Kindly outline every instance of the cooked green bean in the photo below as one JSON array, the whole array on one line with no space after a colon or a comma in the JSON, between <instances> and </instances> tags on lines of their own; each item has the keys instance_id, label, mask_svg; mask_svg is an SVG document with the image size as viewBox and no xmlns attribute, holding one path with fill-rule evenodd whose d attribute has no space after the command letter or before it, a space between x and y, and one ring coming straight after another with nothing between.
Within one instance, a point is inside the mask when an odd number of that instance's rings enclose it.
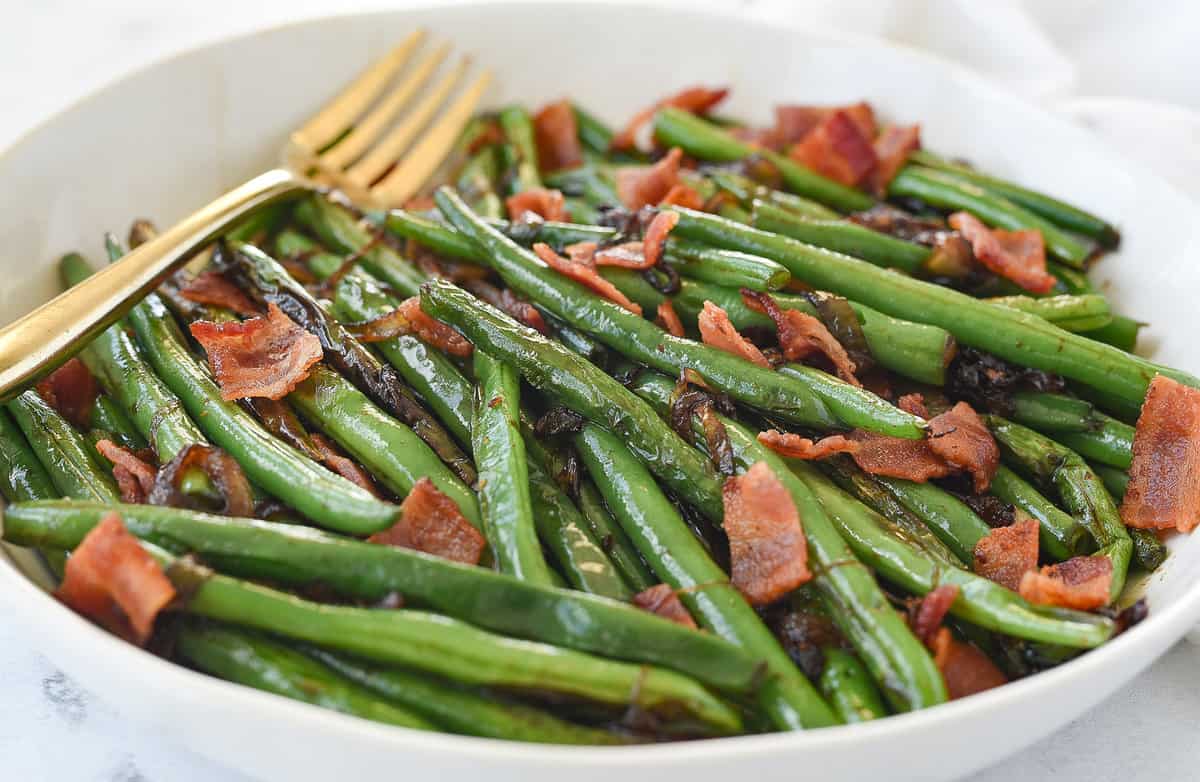
<instances>
[{"instance_id":1,"label":"cooked green bean","mask_svg":"<svg viewBox=\"0 0 1200 782\"><path fill-rule=\"evenodd\" d=\"M791 281L791 275L786 268L770 260L734 251L723 250L690 241L673 239L667 241L664 258L667 264L686 277L735 288L748 288L758 291L775 291L784 287Z\"/></svg>"},{"instance_id":2,"label":"cooked green bean","mask_svg":"<svg viewBox=\"0 0 1200 782\"><path fill-rule=\"evenodd\" d=\"M5 408L0 408L0 491L9 502L56 498L59 493L46 469L33 450L21 430Z\"/></svg>"},{"instance_id":3,"label":"cooked green bean","mask_svg":"<svg viewBox=\"0 0 1200 782\"><path fill-rule=\"evenodd\" d=\"M1038 298L1022 295L996 297L986 300L991 303L1009 307L1039 316L1065 330L1078 333L1092 331L1106 326L1114 320L1106 297L1098 294L1066 294Z\"/></svg>"},{"instance_id":4,"label":"cooked green bean","mask_svg":"<svg viewBox=\"0 0 1200 782\"><path fill-rule=\"evenodd\" d=\"M49 476L59 495L76 499L115 502L119 496L116 484L101 464L99 455L91 444L64 418L33 390L24 392L7 404L7 408Z\"/></svg>"},{"instance_id":5,"label":"cooked green bean","mask_svg":"<svg viewBox=\"0 0 1200 782\"><path fill-rule=\"evenodd\" d=\"M819 681L820 690L844 722L850 724L878 719L888 715L879 693L866 668L853 654L837 648L823 648L824 664Z\"/></svg>"},{"instance_id":6,"label":"cooked green bean","mask_svg":"<svg viewBox=\"0 0 1200 782\"><path fill-rule=\"evenodd\" d=\"M759 200L769 203L790 213L803 217L820 220L830 220L839 218L839 213L817 202L797 195L770 188L746 176L723 170L717 170L709 173L709 178L716 188L733 196L746 209L752 208L754 201Z\"/></svg>"},{"instance_id":7,"label":"cooked green bean","mask_svg":"<svg viewBox=\"0 0 1200 782\"><path fill-rule=\"evenodd\" d=\"M910 274L919 274L931 252L929 248L881 233L845 220L833 219L813 219L797 215L771 203L756 199L753 204L751 225L762 230L789 236L805 243L863 259L880 266L898 268Z\"/></svg>"},{"instance_id":8,"label":"cooked green bean","mask_svg":"<svg viewBox=\"0 0 1200 782\"><path fill-rule=\"evenodd\" d=\"M1062 561L1083 553L1087 544L1087 530L1072 516L1062 510L1011 469L1002 464L998 468L989 488L992 494L1038 520L1040 525L1040 546L1049 557L1057 561Z\"/></svg>"}]
</instances>

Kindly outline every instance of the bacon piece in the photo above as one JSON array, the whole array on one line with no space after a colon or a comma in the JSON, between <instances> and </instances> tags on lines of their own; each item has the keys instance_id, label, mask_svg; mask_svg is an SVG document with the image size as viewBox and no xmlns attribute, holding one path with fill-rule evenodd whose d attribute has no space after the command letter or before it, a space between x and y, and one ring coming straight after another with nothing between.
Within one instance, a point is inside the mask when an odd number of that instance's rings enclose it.
<instances>
[{"instance_id":1,"label":"bacon piece","mask_svg":"<svg viewBox=\"0 0 1200 782\"><path fill-rule=\"evenodd\" d=\"M1031 518L1018 511L1019 516L1015 522L1008 526L995 528L977 542L974 549L974 572L1014 591L1020 590L1024 574L1037 570L1039 546L1039 523L1037 519Z\"/></svg>"},{"instance_id":2,"label":"bacon piece","mask_svg":"<svg viewBox=\"0 0 1200 782\"><path fill-rule=\"evenodd\" d=\"M974 216L966 212L956 212L948 218L949 225L959 231L971 245L976 259L993 273L1010 280L1019 286L1034 293L1048 293L1058 280L1046 271L1044 240L1039 230L1009 231L990 229Z\"/></svg>"},{"instance_id":3,"label":"bacon piece","mask_svg":"<svg viewBox=\"0 0 1200 782\"><path fill-rule=\"evenodd\" d=\"M833 435L815 441L794 433L787 433L772 429L758 433L757 439L760 443L783 456L810 461L822 459L838 454L854 454L858 449L860 444L841 435Z\"/></svg>"},{"instance_id":4,"label":"bacon piece","mask_svg":"<svg viewBox=\"0 0 1200 782\"><path fill-rule=\"evenodd\" d=\"M678 223L680 214L670 211L660 211L651 221L645 232L644 239L644 253L649 266L654 266L661 260L668 236Z\"/></svg>"},{"instance_id":5,"label":"bacon piece","mask_svg":"<svg viewBox=\"0 0 1200 782\"><path fill-rule=\"evenodd\" d=\"M725 98L729 91L728 88L710 88L699 86L689 88L659 101L649 107L638 112L624 128L615 135L610 143L610 148L614 150L626 150L634 148L638 131L653 118L654 114L661 108L669 107L678 108L697 114L704 114Z\"/></svg>"},{"instance_id":6,"label":"bacon piece","mask_svg":"<svg viewBox=\"0 0 1200 782\"><path fill-rule=\"evenodd\" d=\"M661 200L659 205L675 205L695 210L703 210L705 203L703 197L694 188L682 183L676 183Z\"/></svg>"},{"instance_id":7,"label":"bacon piece","mask_svg":"<svg viewBox=\"0 0 1200 782\"><path fill-rule=\"evenodd\" d=\"M419 297L414 296L402 302L398 309L409 322L413 332L420 340L448 354L459 357L467 357L473 353L473 345L458 331L427 314L421 309Z\"/></svg>"},{"instance_id":8,"label":"bacon piece","mask_svg":"<svg viewBox=\"0 0 1200 782\"><path fill-rule=\"evenodd\" d=\"M972 475L975 493L980 494L987 490L998 468L1000 455L998 447L988 428L969 404L960 401L949 410L929 420L929 446L935 454L943 459L951 466L968 472Z\"/></svg>"},{"instance_id":9,"label":"bacon piece","mask_svg":"<svg viewBox=\"0 0 1200 782\"><path fill-rule=\"evenodd\" d=\"M311 367L322 359L323 353L319 338L299 327L273 303L269 303L267 315L240 322L216 323L198 320L190 325L190 331L207 353L210 366L220 387L223 399L230 400L247 397L282 398L307 377Z\"/></svg>"},{"instance_id":10,"label":"bacon piece","mask_svg":"<svg viewBox=\"0 0 1200 782\"><path fill-rule=\"evenodd\" d=\"M822 354L833 364L839 377L850 384L861 387L861 383L854 374L857 367L845 349L817 317L793 309L783 310L769 294L743 289L742 294L743 301L752 309L767 314L775 322L780 346L786 359L794 361L803 359L815 352Z\"/></svg>"},{"instance_id":11,"label":"bacon piece","mask_svg":"<svg viewBox=\"0 0 1200 782\"><path fill-rule=\"evenodd\" d=\"M1008 679L985 654L973 645L956 639L949 629L942 627L929 645L934 654L935 663L942 673L950 699L955 700L1006 684Z\"/></svg>"},{"instance_id":12,"label":"bacon piece","mask_svg":"<svg viewBox=\"0 0 1200 782\"><path fill-rule=\"evenodd\" d=\"M595 265L594 261L594 257L598 247L597 242L585 241L569 244L564 249L567 254L567 258L572 262L591 267Z\"/></svg>"},{"instance_id":13,"label":"bacon piece","mask_svg":"<svg viewBox=\"0 0 1200 782\"><path fill-rule=\"evenodd\" d=\"M560 190L541 188L532 188L520 192L506 199L506 206L510 220L519 220L529 211L548 221L565 221L569 219L569 215L565 206L565 199Z\"/></svg>"},{"instance_id":14,"label":"bacon piece","mask_svg":"<svg viewBox=\"0 0 1200 782\"><path fill-rule=\"evenodd\" d=\"M683 605L674 589L669 584L657 584L633 596L632 601L635 606L686 627L698 629L694 619Z\"/></svg>"},{"instance_id":15,"label":"bacon piece","mask_svg":"<svg viewBox=\"0 0 1200 782\"><path fill-rule=\"evenodd\" d=\"M765 462L757 462L742 475L727 479L723 487L724 527L729 539L732 583L752 605L763 605L773 602L811 579L811 573L807 567L807 545L798 511L789 493Z\"/></svg>"},{"instance_id":16,"label":"bacon piece","mask_svg":"<svg viewBox=\"0 0 1200 782\"><path fill-rule=\"evenodd\" d=\"M98 452L114 464L113 473L120 490L122 502L131 503L143 503L153 489L158 470L130 450L106 439L97 442L95 446Z\"/></svg>"},{"instance_id":17,"label":"bacon piece","mask_svg":"<svg viewBox=\"0 0 1200 782\"><path fill-rule=\"evenodd\" d=\"M246 317L253 317L261 314L261 309L239 288L224 275L219 272L209 270L191 279L180 290L180 295L187 300L201 304L217 306L230 310L239 315Z\"/></svg>"},{"instance_id":18,"label":"bacon piece","mask_svg":"<svg viewBox=\"0 0 1200 782\"><path fill-rule=\"evenodd\" d=\"M706 300L698 317L698 326L702 341L706 344L727 352L763 367L770 368L770 363L760 349L740 334L732 324L725 310L710 301Z\"/></svg>"},{"instance_id":19,"label":"bacon piece","mask_svg":"<svg viewBox=\"0 0 1200 782\"><path fill-rule=\"evenodd\" d=\"M773 131L773 139L779 146L785 146L802 140L823 121L839 110L844 111L866 139L873 139L877 133L873 110L865 101L854 104L842 107L826 107L802 105L780 105L775 108L776 122Z\"/></svg>"},{"instance_id":20,"label":"bacon piece","mask_svg":"<svg viewBox=\"0 0 1200 782\"><path fill-rule=\"evenodd\" d=\"M641 307L627 298L610 282L599 275L594 266L578 261L568 259L558 255L554 250L544 243L537 243L532 246L535 254L552 269L580 283L599 295L638 315L642 314Z\"/></svg>"},{"instance_id":21,"label":"bacon piece","mask_svg":"<svg viewBox=\"0 0 1200 782\"><path fill-rule=\"evenodd\" d=\"M906 412L924 419L928 419L930 415L925 405L922 393L911 393L901 396L897 402L897 407Z\"/></svg>"},{"instance_id":22,"label":"bacon piece","mask_svg":"<svg viewBox=\"0 0 1200 782\"><path fill-rule=\"evenodd\" d=\"M545 172L578 167L583 163L575 116L569 102L565 99L543 107L533 118L533 123L538 156L539 168Z\"/></svg>"},{"instance_id":23,"label":"bacon piece","mask_svg":"<svg viewBox=\"0 0 1200 782\"><path fill-rule=\"evenodd\" d=\"M846 110L836 110L792 148L790 157L811 170L847 186L857 186L876 165L877 159L871 140Z\"/></svg>"},{"instance_id":24,"label":"bacon piece","mask_svg":"<svg viewBox=\"0 0 1200 782\"><path fill-rule=\"evenodd\" d=\"M643 241L630 241L618 245L606 247L594 251L590 261L596 266L610 266L640 270L649 269L653 264L645 253Z\"/></svg>"},{"instance_id":25,"label":"bacon piece","mask_svg":"<svg viewBox=\"0 0 1200 782\"><path fill-rule=\"evenodd\" d=\"M662 159L649 166L629 166L618 168L616 175L616 190L621 203L631 211L636 211L644 206L659 204L679 182L678 174L683 155L682 150L675 146Z\"/></svg>"},{"instance_id":26,"label":"bacon piece","mask_svg":"<svg viewBox=\"0 0 1200 782\"><path fill-rule=\"evenodd\" d=\"M114 512L105 516L83 539L66 563L64 578L55 595L69 607L129 641L142 645L150 638L156 616L174 599L177 592L156 561L126 529L119 515Z\"/></svg>"},{"instance_id":27,"label":"bacon piece","mask_svg":"<svg viewBox=\"0 0 1200 782\"><path fill-rule=\"evenodd\" d=\"M880 475L923 483L935 478L945 477L954 472L953 468L931 450L928 439L918 440L904 439L856 430L848 436L858 444L858 449L850 454L860 468L871 474Z\"/></svg>"},{"instance_id":28,"label":"bacon piece","mask_svg":"<svg viewBox=\"0 0 1200 782\"><path fill-rule=\"evenodd\" d=\"M657 306L655 322L667 332L676 337L682 337L686 334L683 325L670 300L666 298Z\"/></svg>"},{"instance_id":29,"label":"bacon piece","mask_svg":"<svg viewBox=\"0 0 1200 782\"><path fill-rule=\"evenodd\" d=\"M76 357L69 360L45 378L37 383L36 390L39 396L49 405L78 428L89 429L91 412L99 390L96 380L80 359Z\"/></svg>"},{"instance_id":30,"label":"bacon piece","mask_svg":"<svg viewBox=\"0 0 1200 782\"><path fill-rule=\"evenodd\" d=\"M1126 525L1137 528L1162 530L1173 529L1183 533L1192 532L1200 522L1200 392L1163 375L1157 375L1151 383L1135 428L1129 481L1119 514Z\"/></svg>"},{"instance_id":31,"label":"bacon piece","mask_svg":"<svg viewBox=\"0 0 1200 782\"><path fill-rule=\"evenodd\" d=\"M940 630L943 621L960 592L960 587L952 584L943 584L928 592L919 602L911 613L910 621L914 634L926 645L932 644Z\"/></svg>"},{"instance_id":32,"label":"bacon piece","mask_svg":"<svg viewBox=\"0 0 1200 782\"><path fill-rule=\"evenodd\" d=\"M364 489L377 497L382 496L367 471L355 461L345 455L329 440L321 434L314 433L309 435L309 441L320 456L321 463L337 474Z\"/></svg>"},{"instance_id":33,"label":"bacon piece","mask_svg":"<svg viewBox=\"0 0 1200 782\"><path fill-rule=\"evenodd\" d=\"M477 564L486 546L486 539L463 515L454 501L438 490L427 476L418 480L402 503L400 519L391 527L368 538L369 542L416 550L466 564Z\"/></svg>"},{"instance_id":34,"label":"bacon piece","mask_svg":"<svg viewBox=\"0 0 1200 782\"><path fill-rule=\"evenodd\" d=\"M1101 556L1078 556L1064 562L1043 567L1040 571L1025 572L1019 586L1019 594L1031 603L1058 606L1082 610L1092 610L1105 606L1109 601L1113 572L1111 559Z\"/></svg>"},{"instance_id":35,"label":"bacon piece","mask_svg":"<svg viewBox=\"0 0 1200 782\"><path fill-rule=\"evenodd\" d=\"M921 148L919 124L905 127L888 126L874 142L873 146L877 160L876 168L867 177L868 186L876 195L882 198L886 193L889 184L906 162L911 153Z\"/></svg>"}]
</instances>

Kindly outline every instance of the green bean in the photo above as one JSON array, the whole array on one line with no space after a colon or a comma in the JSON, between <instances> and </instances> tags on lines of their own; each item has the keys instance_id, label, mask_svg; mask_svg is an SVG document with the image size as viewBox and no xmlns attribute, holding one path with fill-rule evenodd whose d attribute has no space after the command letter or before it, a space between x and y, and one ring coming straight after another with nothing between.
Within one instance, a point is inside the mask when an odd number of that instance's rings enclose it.
<instances>
[{"instance_id":1,"label":"green bean","mask_svg":"<svg viewBox=\"0 0 1200 782\"><path fill-rule=\"evenodd\" d=\"M282 696L377 722L422 730L437 730L437 726L414 711L389 702L304 655L278 642L256 634L213 625L189 622L182 625L174 638L177 650L188 661L200 669L217 677Z\"/></svg>"},{"instance_id":2,"label":"green bean","mask_svg":"<svg viewBox=\"0 0 1200 782\"><path fill-rule=\"evenodd\" d=\"M996 297L986 300L991 303L1009 307L1039 316L1065 330L1078 333L1102 328L1112 322L1113 317L1106 298L1098 294L1067 294L1038 298L1022 295Z\"/></svg>"},{"instance_id":3,"label":"green bean","mask_svg":"<svg viewBox=\"0 0 1200 782\"><path fill-rule=\"evenodd\" d=\"M1129 533L1133 543L1133 556L1136 562L1147 572L1153 572L1165 561L1169 554L1165 545L1157 536L1153 530L1130 528Z\"/></svg>"},{"instance_id":4,"label":"green bean","mask_svg":"<svg viewBox=\"0 0 1200 782\"><path fill-rule=\"evenodd\" d=\"M474 352L474 371L479 384L472 423L472 445L479 470L478 492L483 528L501 571L531 582L545 585L551 583L550 572L542 553L534 523L525 447L519 426L520 410L519 377L515 369L480 350Z\"/></svg>"},{"instance_id":5,"label":"green bean","mask_svg":"<svg viewBox=\"0 0 1200 782\"><path fill-rule=\"evenodd\" d=\"M1083 332L1084 336L1113 346L1128 353L1136 350L1139 330L1147 324L1122 315L1113 314L1110 322L1102 327Z\"/></svg>"},{"instance_id":6,"label":"green bean","mask_svg":"<svg viewBox=\"0 0 1200 782\"><path fill-rule=\"evenodd\" d=\"M351 534L370 534L389 527L395 520L399 508L375 498L370 493L322 467L271 435L247 412L235 403L222 399L220 390L204 367L191 355L177 326L160 299L152 293L128 316L148 361L212 442L226 451L241 465L250 480L315 522Z\"/></svg>"},{"instance_id":7,"label":"green bean","mask_svg":"<svg viewBox=\"0 0 1200 782\"><path fill-rule=\"evenodd\" d=\"M1063 561L1084 552L1087 544L1087 532L1077 519L1057 507L1034 487L1005 465L1000 465L990 485L990 493L1021 510L1039 521L1039 535L1041 548L1049 557L1057 561Z\"/></svg>"},{"instance_id":8,"label":"green bean","mask_svg":"<svg viewBox=\"0 0 1200 782\"><path fill-rule=\"evenodd\" d=\"M307 419L317 425L384 485L398 496L405 497L420 478L428 477L440 491L450 497L473 525L483 529L475 493L455 475L413 431L381 410L350 382L329 368L319 365L287 397Z\"/></svg>"},{"instance_id":9,"label":"green bean","mask_svg":"<svg viewBox=\"0 0 1200 782\"><path fill-rule=\"evenodd\" d=\"M756 199L753 204L751 225L762 230L786 235L806 243L863 259L882 267L894 267L911 274L919 274L930 254L930 249L921 245L896 238L844 220L836 219L812 219L797 215L771 203Z\"/></svg>"},{"instance_id":10,"label":"green bean","mask_svg":"<svg viewBox=\"0 0 1200 782\"><path fill-rule=\"evenodd\" d=\"M96 450L70 423L33 391L24 392L7 404L7 408L47 473L59 495L72 498L114 502L118 499L118 490L113 480L102 467Z\"/></svg>"},{"instance_id":11,"label":"green bean","mask_svg":"<svg viewBox=\"0 0 1200 782\"><path fill-rule=\"evenodd\" d=\"M147 447L147 443L130 419L111 397L102 393L96 397L90 415L89 423L91 430L104 432L114 435L117 443L124 446L135 450Z\"/></svg>"},{"instance_id":12,"label":"green bean","mask_svg":"<svg viewBox=\"0 0 1200 782\"><path fill-rule=\"evenodd\" d=\"M538 171L538 155L534 135L532 120L527 110L519 106L511 105L499 110L498 121L509 143L516 153L516 175L510 181L510 194L543 186Z\"/></svg>"},{"instance_id":13,"label":"green bean","mask_svg":"<svg viewBox=\"0 0 1200 782\"><path fill-rule=\"evenodd\" d=\"M967 166L950 161L926 150L917 150L910 157L911 162L945 171L967 181L972 182L1012 201L1068 230L1088 236L1108 248L1116 247L1121 239L1115 227L1102 219L1085 211L1059 200L999 178L979 172Z\"/></svg>"},{"instance_id":14,"label":"green bean","mask_svg":"<svg viewBox=\"0 0 1200 782\"><path fill-rule=\"evenodd\" d=\"M858 260L692 210L672 206L682 216L672 234L771 258L788 267L794 277L817 288L837 293L896 317L942 326L964 344L984 350L1012 362L1052 372L1096 387L1130 404L1140 404L1153 377L1160 372L1192 387L1200 387L1199 379L1057 328L1033 315L989 304L948 288L899 275Z\"/></svg>"},{"instance_id":15,"label":"green bean","mask_svg":"<svg viewBox=\"0 0 1200 782\"><path fill-rule=\"evenodd\" d=\"M777 168L785 186L793 192L844 212L865 210L873 204L873 199L866 194L826 178L775 152L754 147L736 139L726 131L688 112L674 108L665 108L658 111L654 118L654 133L659 142L668 147L679 147L690 156L712 162L731 162L760 155Z\"/></svg>"},{"instance_id":16,"label":"green bean","mask_svg":"<svg viewBox=\"0 0 1200 782\"><path fill-rule=\"evenodd\" d=\"M1111 495L1118 501L1123 500L1128 484L1129 478L1128 471L1095 462L1089 462L1089 466L1095 471Z\"/></svg>"},{"instance_id":17,"label":"green bean","mask_svg":"<svg viewBox=\"0 0 1200 782\"><path fill-rule=\"evenodd\" d=\"M679 592L681 600L705 628L766 660L768 675L757 702L779 730L795 730L837 724L837 719L812 685L807 681L751 607L729 581L727 576L709 555L649 473L615 436L590 423L573 439L576 447L607 505L664 582Z\"/></svg>"},{"instance_id":18,"label":"green bean","mask_svg":"<svg viewBox=\"0 0 1200 782\"><path fill-rule=\"evenodd\" d=\"M827 517L814 495L777 455L758 442L753 433L737 422L723 417L722 421L739 466L744 469L763 461L788 490L802 519L816 586L831 607L830 614L843 634L851 641L894 708L905 711L939 703L946 698L944 682L926 649L894 610L872 575L859 561ZM666 412L673 384L661 375L646 373L633 385L637 393L653 403L660 412Z\"/></svg>"},{"instance_id":19,"label":"green bean","mask_svg":"<svg viewBox=\"0 0 1200 782\"><path fill-rule=\"evenodd\" d=\"M605 730L572 724L538 708L502 701L431 677L400 669L375 666L313 647L304 647L303 651L332 670L368 690L421 716L454 733L506 740L575 745L628 743L618 735Z\"/></svg>"},{"instance_id":20,"label":"green bean","mask_svg":"<svg viewBox=\"0 0 1200 782\"><path fill-rule=\"evenodd\" d=\"M610 176L603 172L593 163L581 167L559 171L545 176L545 184L549 187L557 189L568 195L581 198L585 203L593 207L621 205L621 201ZM584 222L572 211L573 216L577 222Z\"/></svg>"},{"instance_id":21,"label":"green bean","mask_svg":"<svg viewBox=\"0 0 1200 782\"><path fill-rule=\"evenodd\" d=\"M459 173L456 183L456 187L478 213L498 218L504 215L503 202L494 190L499 176L499 163L496 146L490 145L482 148L469 158Z\"/></svg>"},{"instance_id":22,"label":"green bean","mask_svg":"<svg viewBox=\"0 0 1200 782\"><path fill-rule=\"evenodd\" d=\"M56 498L58 493L49 474L30 446L20 428L4 408L0 408L0 491L9 502Z\"/></svg>"},{"instance_id":23,"label":"green bean","mask_svg":"<svg viewBox=\"0 0 1200 782\"><path fill-rule=\"evenodd\" d=\"M851 724L887 717L887 713L878 690L865 667L853 654L836 648L823 648L824 664L819 681L820 690L844 723Z\"/></svg>"},{"instance_id":24,"label":"green bean","mask_svg":"<svg viewBox=\"0 0 1200 782\"><path fill-rule=\"evenodd\" d=\"M759 660L720 639L685 628L628 605L581 592L531 584L488 569L464 565L406 549L363 542L296 525L232 518L158 506L86 502L46 501L11 504L5 511L4 539L20 545L42 545L71 550L110 511L117 510L131 533L180 554L192 552L220 571L291 586L321 583L345 598L374 602L396 591L414 603L493 631L611 657L674 668L720 689L738 693L751 692L759 677Z\"/></svg>"},{"instance_id":25,"label":"green bean","mask_svg":"<svg viewBox=\"0 0 1200 782\"><path fill-rule=\"evenodd\" d=\"M739 401L784 416L798 423L823 428L846 426L914 439L923 437L925 422L892 406L872 394L820 372L799 366L791 375L760 367L715 348L672 336L645 319L597 296L584 286L553 271L533 255L473 215L457 195L443 187L436 195L437 203L457 229L470 236L490 253L491 263L510 287L549 309L568 323L596 337L609 347L657 369L674 374L687 367L697 370L712 385Z\"/></svg>"},{"instance_id":26,"label":"green bean","mask_svg":"<svg viewBox=\"0 0 1200 782\"><path fill-rule=\"evenodd\" d=\"M1100 415L1089 402L1064 395L1032 391L1021 391L1013 395L1010 417L1014 421L1035 430L1054 435L1066 432L1082 432L1094 430L1099 423L1096 416Z\"/></svg>"},{"instance_id":27,"label":"green bean","mask_svg":"<svg viewBox=\"0 0 1200 782\"><path fill-rule=\"evenodd\" d=\"M1050 436L1087 459L1123 470L1128 470L1132 460L1132 450L1135 428L1118 420L1097 411L1092 417L1099 423L1099 427L1088 431L1071 431L1051 432Z\"/></svg>"},{"instance_id":28,"label":"green bean","mask_svg":"<svg viewBox=\"0 0 1200 782\"><path fill-rule=\"evenodd\" d=\"M717 170L709 174L709 178L717 188L733 196L744 208L750 208L755 200L764 201L795 215L818 220L838 219L839 213L816 202L799 196L770 188L748 177L728 171Z\"/></svg>"},{"instance_id":29,"label":"green bean","mask_svg":"<svg viewBox=\"0 0 1200 782\"><path fill-rule=\"evenodd\" d=\"M1115 505L1100 479L1077 453L1037 432L994 415L988 415L985 420L1001 448L1002 455L1039 481L1055 489L1063 505L1089 532L1099 547L1097 554L1108 558L1112 563L1111 601L1117 599L1123 590L1132 551L1132 543Z\"/></svg>"},{"instance_id":30,"label":"green bean","mask_svg":"<svg viewBox=\"0 0 1200 782\"><path fill-rule=\"evenodd\" d=\"M683 276L712 283L735 288L748 288L758 291L775 291L784 287L791 281L791 275L786 268L770 260L735 251L723 250L684 240L670 239L666 244L665 261Z\"/></svg>"},{"instance_id":31,"label":"green bean","mask_svg":"<svg viewBox=\"0 0 1200 782\"><path fill-rule=\"evenodd\" d=\"M1082 269L1091 252L1088 246L1042 217L995 193L941 171L910 164L899 172L889 185L889 195L895 197L914 197L940 209L968 211L988 225L1010 230L1036 229L1042 233L1048 253L1069 266Z\"/></svg>"}]
</instances>

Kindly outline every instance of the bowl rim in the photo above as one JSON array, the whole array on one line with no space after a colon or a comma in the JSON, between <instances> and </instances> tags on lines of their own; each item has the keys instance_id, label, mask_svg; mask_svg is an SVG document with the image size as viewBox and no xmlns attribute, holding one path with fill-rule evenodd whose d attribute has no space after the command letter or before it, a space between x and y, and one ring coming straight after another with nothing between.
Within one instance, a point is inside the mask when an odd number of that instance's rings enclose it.
<instances>
[{"instance_id":1,"label":"bowl rim","mask_svg":"<svg viewBox=\"0 0 1200 782\"><path fill-rule=\"evenodd\" d=\"M220 698L228 708L243 707L275 721L303 720L332 734L392 743L396 748L429 753L454 752L473 760L498 759L533 764L585 763L616 767L653 761L674 762L745 756L773 750L802 750L809 747L845 748L880 735L924 733L973 712L997 711L1018 701L1031 702L1104 673L1121 655L1140 660L1139 671L1148 666L1200 621L1200 582L1191 584L1167 607L1152 614L1136 628L1059 667L968 698L876 721L807 731L772 733L673 743L605 747L538 744L417 730L380 724L218 679L156 656L116 638L67 608L25 576L5 549L0 549L0 598L37 628L36 633L83 646L119 665L136 659L147 680L154 678L184 699ZM908 44L792 19L784 22L739 14L737 9L680 6L658 0L581 0L569 3L540 0L418 0L396 8L312 14L196 42L123 71L95 89L77 97L23 131L0 150L0 163L19 153L21 147L74 110L93 101L101 101L127 81L214 47L249 42L262 35L339 19L394 16L405 11L430 11L503 6L556 11L572 7L634 10L725 21L749 28L781 25L815 39L841 46L863 46L889 50L896 56L926 61L988 94L991 100L1035 111L1068 132L1106 147L1144 181L1150 181L1186 206L1197 206L1183 191L1134 160L1129 160L1069 120L1002 88L961 64ZM1156 655L1146 653L1161 645Z\"/></svg>"}]
</instances>

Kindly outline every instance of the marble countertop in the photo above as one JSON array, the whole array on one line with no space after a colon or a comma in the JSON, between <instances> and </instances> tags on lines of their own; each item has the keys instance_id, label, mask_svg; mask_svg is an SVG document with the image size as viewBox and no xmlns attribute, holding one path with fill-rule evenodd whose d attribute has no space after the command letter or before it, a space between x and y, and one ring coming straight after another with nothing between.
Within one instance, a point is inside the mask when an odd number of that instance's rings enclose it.
<instances>
[{"instance_id":1,"label":"marble countertop","mask_svg":"<svg viewBox=\"0 0 1200 782\"><path fill-rule=\"evenodd\" d=\"M8 0L5 29L0 34L0 94L0 150L56 110L118 76L177 49L279 21L331 11L397 5L383 0L338 3L331 0L274 0L251 3L232 0L189 0L164 4L146 0L107 0L104 4L58 0ZM0 713L0 778L19 780L96 780L100 782L242 782L246 776L155 737L152 726L134 725L120 716L119 705L100 701L78 687L24 640L22 628L0 615L0 689L5 707ZM1054 779L1059 782L1166 781L1196 778L1196 725L1200 724L1200 644L1181 643L1124 689L1058 733L971 779L975 782ZM794 0L710 0L707 5L737 5L752 14L788 6ZM861 9L865 3L847 0L847 5ZM830 4L812 0L813 7Z\"/></svg>"}]
</instances>

